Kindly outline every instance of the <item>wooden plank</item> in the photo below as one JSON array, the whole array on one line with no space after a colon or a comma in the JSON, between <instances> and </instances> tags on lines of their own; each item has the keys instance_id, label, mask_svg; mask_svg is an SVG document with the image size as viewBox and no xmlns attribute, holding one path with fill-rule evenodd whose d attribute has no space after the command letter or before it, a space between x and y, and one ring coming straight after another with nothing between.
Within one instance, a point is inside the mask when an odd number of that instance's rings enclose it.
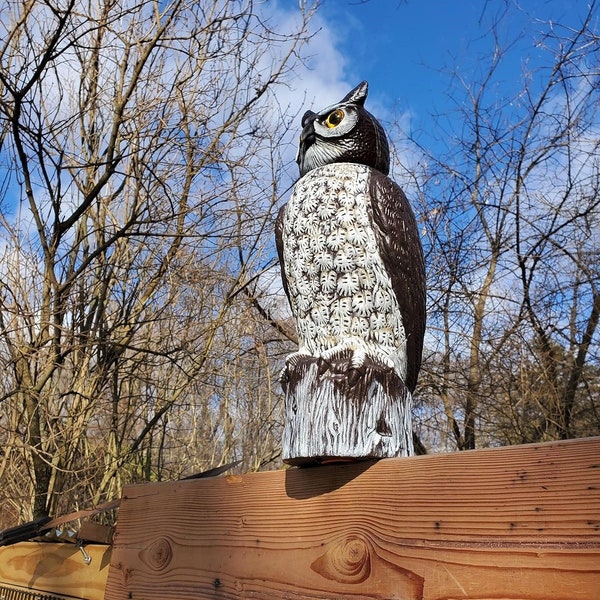
<instances>
[{"instance_id":1,"label":"wooden plank","mask_svg":"<svg viewBox=\"0 0 600 600\"><path fill-rule=\"evenodd\" d=\"M110 561L111 546L103 545L86 545L85 550L91 559L89 564L85 563L83 554L74 544L66 543L23 542L10 546L0 547L0 585L18 586L24 590L43 592L47 594L80 598L87 600L103 600Z\"/></svg>"},{"instance_id":2,"label":"wooden plank","mask_svg":"<svg viewBox=\"0 0 600 600\"><path fill-rule=\"evenodd\" d=\"M395 598L432 600L467 598L488 599L567 600L600 598L600 438L440 455L260 473L203 480L126 487L119 512L105 600L137 599L248 598L271 599Z\"/></svg>"},{"instance_id":3,"label":"wooden plank","mask_svg":"<svg viewBox=\"0 0 600 600\"><path fill-rule=\"evenodd\" d=\"M83 521L77 533L77 539L85 541L87 543L96 543L108 545L112 543L112 539L114 532L114 528L109 526L88 521Z\"/></svg>"}]
</instances>

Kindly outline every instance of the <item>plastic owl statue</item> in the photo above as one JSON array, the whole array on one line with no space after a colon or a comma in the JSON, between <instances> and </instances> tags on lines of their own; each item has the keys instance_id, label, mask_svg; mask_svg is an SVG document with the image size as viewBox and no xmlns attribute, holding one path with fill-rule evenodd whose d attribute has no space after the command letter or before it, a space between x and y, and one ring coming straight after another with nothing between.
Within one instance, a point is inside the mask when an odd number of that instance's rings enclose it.
<instances>
[{"instance_id":1,"label":"plastic owl statue","mask_svg":"<svg viewBox=\"0 0 600 600\"><path fill-rule=\"evenodd\" d=\"M300 349L287 358L282 380L286 394L286 429L284 433L284 459L291 463L412 455L411 395L418 379L425 327L425 275L423 254L414 214L401 188L389 178L389 147L383 127L364 107L369 85L363 81L337 104L317 112L308 111L304 114L297 158L301 176L287 204L282 207L276 224L276 239L284 288L295 317Z\"/></svg>"}]
</instances>

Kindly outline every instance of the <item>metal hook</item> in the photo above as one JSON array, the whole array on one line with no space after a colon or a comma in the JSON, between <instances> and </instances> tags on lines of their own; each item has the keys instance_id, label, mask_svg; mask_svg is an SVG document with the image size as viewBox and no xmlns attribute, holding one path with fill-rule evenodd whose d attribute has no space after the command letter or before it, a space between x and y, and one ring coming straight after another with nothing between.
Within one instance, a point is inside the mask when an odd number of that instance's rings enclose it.
<instances>
[{"instance_id":1,"label":"metal hook","mask_svg":"<svg viewBox=\"0 0 600 600\"><path fill-rule=\"evenodd\" d=\"M91 564L92 559L91 557L86 551L82 540L78 540L76 545L77 545L83 556L84 563L87 565Z\"/></svg>"}]
</instances>

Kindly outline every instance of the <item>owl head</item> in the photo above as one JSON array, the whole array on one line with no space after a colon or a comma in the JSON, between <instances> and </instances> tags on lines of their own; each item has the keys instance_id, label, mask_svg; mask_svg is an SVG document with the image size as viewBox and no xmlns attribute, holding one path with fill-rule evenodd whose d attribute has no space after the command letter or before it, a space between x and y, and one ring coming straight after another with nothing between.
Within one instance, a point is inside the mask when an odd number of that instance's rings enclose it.
<instances>
[{"instance_id":1,"label":"owl head","mask_svg":"<svg viewBox=\"0 0 600 600\"><path fill-rule=\"evenodd\" d=\"M315 113L309 110L302 117L302 129L296 161L299 166L301 177L311 170L327 164L345 162L364 164L376 169L386 175L389 171L389 148L385 132L380 124L364 107L368 91L368 83L363 81L343 98L340 102Z\"/></svg>"}]
</instances>

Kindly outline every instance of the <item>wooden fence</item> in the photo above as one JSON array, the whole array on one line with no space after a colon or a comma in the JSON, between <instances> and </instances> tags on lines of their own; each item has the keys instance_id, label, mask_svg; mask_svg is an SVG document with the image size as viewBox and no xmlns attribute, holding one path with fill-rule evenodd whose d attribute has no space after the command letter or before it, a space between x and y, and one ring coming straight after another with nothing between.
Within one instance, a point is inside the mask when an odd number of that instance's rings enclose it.
<instances>
[{"instance_id":1,"label":"wooden fence","mask_svg":"<svg viewBox=\"0 0 600 600\"><path fill-rule=\"evenodd\" d=\"M552 600L600 599L600 438L543 444L259 473L203 480L130 486L123 493L105 596L106 600L145 599L360 599L503 599Z\"/></svg>"},{"instance_id":2,"label":"wooden fence","mask_svg":"<svg viewBox=\"0 0 600 600\"><path fill-rule=\"evenodd\" d=\"M87 546L92 561L86 565L74 545L24 543L0 549L0 580L20 587L96 600L242 599L391 599L600 600L600 438L590 439L340 465L131 486L124 491L112 546Z\"/></svg>"},{"instance_id":3,"label":"wooden fence","mask_svg":"<svg viewBox=\"0 0 600 600\"><path fill-rule=\"evenodd\" d=\"M102 600L104 597L111 553L111 546L94 544L85 546L85 556L74 543L23 542L17 544L0 548L0 600L45 600L66 599Z\"/></svg>"}]
</instances>

